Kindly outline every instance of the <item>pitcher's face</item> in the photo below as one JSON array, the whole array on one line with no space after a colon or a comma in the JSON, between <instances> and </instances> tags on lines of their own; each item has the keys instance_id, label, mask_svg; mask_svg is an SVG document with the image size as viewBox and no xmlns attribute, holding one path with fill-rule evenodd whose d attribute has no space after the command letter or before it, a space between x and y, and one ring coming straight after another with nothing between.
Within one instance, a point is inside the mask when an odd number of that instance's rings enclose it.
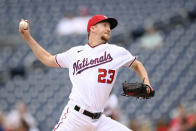
<instances>
[{"instance_id":1,"label":"pitcher's face","mask_svg":"<svg viewBox=\"0 0 196 131\"><path fill-rule=\"evenodd\" d=\"M109 22L99 22L101 23L97 23L95 26L95 29L96 33L98 36L99 37L104 41L106 41L106 42L110 39L110 35L111 31Z\"/></svg>"}]
</instances>

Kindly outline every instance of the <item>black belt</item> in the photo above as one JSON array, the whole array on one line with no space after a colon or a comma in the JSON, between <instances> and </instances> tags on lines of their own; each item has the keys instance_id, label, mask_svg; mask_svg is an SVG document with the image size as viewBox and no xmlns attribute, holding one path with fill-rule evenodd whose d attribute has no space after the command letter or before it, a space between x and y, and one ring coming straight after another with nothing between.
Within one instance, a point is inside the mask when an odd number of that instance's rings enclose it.
<instances>
[{"instance_id":1,"label":"black belt","mask_svg":"<svg viewBox=\"0 0 196 131\"><path fill-rule=\"evenodd\" d=\"M96 113L92 113L86 110L84 110L82 114L83 114L92 118L93 119L99 119L102 113L100 112ZM80 107L76 105L74 108L75 110L79 112L80 108Z\"/></svg>"}]
</instances>

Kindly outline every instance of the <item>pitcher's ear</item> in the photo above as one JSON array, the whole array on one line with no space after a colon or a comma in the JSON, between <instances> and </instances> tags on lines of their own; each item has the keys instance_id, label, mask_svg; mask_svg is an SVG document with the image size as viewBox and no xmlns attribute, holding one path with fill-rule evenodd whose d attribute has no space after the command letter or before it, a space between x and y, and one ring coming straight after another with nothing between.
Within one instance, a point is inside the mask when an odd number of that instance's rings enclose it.
<instances>
[{"instance_id":1,"label":"pitcher's ear","mask_svg":"<svg viewBox=\"0 0 196 131\"><path fill-rule=\"evenodd\" d=\"M88 32L94 32L94 31L96 27L95 26L97 25L92 26L90 27L90 31Z\"/></svg>"}]
</instances>

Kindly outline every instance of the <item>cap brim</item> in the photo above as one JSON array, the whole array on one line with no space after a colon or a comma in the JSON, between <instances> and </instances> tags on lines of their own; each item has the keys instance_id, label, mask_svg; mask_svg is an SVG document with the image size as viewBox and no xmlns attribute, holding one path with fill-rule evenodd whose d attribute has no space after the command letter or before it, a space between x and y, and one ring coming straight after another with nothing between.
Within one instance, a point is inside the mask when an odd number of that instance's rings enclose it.
<instances>
[{"instance_id":1,"label":"cap brim","mask_svg":"<svg viewBox=\"0 0 196 131\"><path fill-rule=\"evenodd\" d=\"M110 28L113 29L118 25L118 21L114 18L108 18L102 21L99 22L105 22L105 21L110 23Z\"/></svg>"}]
</instances>

